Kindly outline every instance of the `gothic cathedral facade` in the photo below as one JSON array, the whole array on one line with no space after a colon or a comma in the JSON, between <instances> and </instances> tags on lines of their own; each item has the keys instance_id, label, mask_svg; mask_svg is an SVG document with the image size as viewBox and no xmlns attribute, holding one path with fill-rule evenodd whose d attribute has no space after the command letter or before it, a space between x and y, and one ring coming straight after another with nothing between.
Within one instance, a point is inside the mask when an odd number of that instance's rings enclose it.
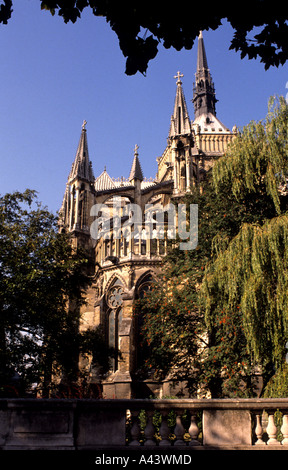
<instances>
[{"instance_id":1,"label":"gothic cathedral facade","mask_svg":"<svg viewBox=\"0 0 288 470\"><path fill-rule=\"evenodd\" d=\"M100 383L104 398L140 398L175 394L170 388L169 381L160 384L148 377L140 379L138 372L141 353L139 349L139 325L133 316L133 305L136 299L141 298L153 279L157 278L165 251L165 237L157 237L152 219L151 236L147 236L147 224L142 226L131 237L132 224L121 223L130 218L125 208L133 206L140 208L140 214L144 217L148 207L153 209L158 204L164 205L190 191L203 179L215 160L224 154L236 131L234 127L232 132L216 118L216 98L214 86L208 65L201 31L198 40L197 67L193 92L194 120L190 120L181 81L182 75L177 73L176 95L166 147L161 157L157 158L158 170L155 179L144 179L136 145L129 178L112 179L105 170L95 179L88 151L86 122L84 121L76 154L68 179L61 209L61 228L69 231L75 248L83 245L90 253L93 283L87 292L87 302L83 308L81 328L102 326L108 344L121 352L121 356L115 355L110 372L100 379L88 363L84 364L90 381ZM108 215L116 204L119 211L120 229L115 237L115 227L98 230L96 236L91 236L91 227L99 215L103 215L103 207Z\"/></svg>"}]
</instances>

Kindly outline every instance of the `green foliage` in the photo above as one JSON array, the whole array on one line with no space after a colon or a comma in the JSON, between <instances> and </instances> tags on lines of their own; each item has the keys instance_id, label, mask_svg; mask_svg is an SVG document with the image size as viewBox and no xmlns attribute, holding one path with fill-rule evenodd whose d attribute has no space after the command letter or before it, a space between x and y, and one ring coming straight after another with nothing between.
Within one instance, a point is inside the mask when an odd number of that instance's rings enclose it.
<instances>
[{"instance_id":1,"label":"green foliage","mask_svg":"<svg viewBox=\"0 0 288 470\"><path fill-rule=\"evenodd\" d=\"M160 282L154 285L150 293L136 304L135 315L141 315L143 319L142 340L146 347L147 352L143 368L143 373L153 373L156 378L163 379L169 373L171 377L177 380L187 380L190 391L195 391L195 377L201 356L197 346L197 340L201 341L202 323L195 304L195 284L192 279L178 276L177 281L172 278L166 279L165 274ZM173 374L173 367L177 367L177 374Z\"/></svg>"},{"instance_id":2,"label":"green foliage","mask_svg":"<svg viewBox=\"0 0 288 470\"><path fill-rule=\"evenodd\" d=\"M257 376L261 372L265 384L283 363L287 339L287 264L288 234L287 195L280 190L287 172L287 153L288 106L282 97L270 101L267 118L263 122L250 124L239 133L225 155L216 162L201 192L196 191L185 199L185 203L197 203L199 212L198 249L186 252L173 248L166 258L164 276L158 279L152 290L142 302L141 311L144 318L143 336L150 346L147 364L162 377L168 374L175 380L187 380L191 396L197 390L215 397L253 396L256 392Z\"/></svg>"},{"instance_id":3,"label":"green foliage","mask_svg":"<svg viewBox=\"0 0 288 470\"><path fill-rule=\"evenodd\" d=\"M233 141L226 153L225 158L221 158L217 163L213 169L213 181L217 192L231 191L235 198L240 201L249 197L256 197L256 202L261 200L264 210L270 209L272 200L277 214L281 213L281 208L279 188L288 172L287 146L288 132L287 124L288 118L288 111L287 104L283 96L278 99L272 97L269 102L269 108L267 118L262 122L252 122L244 128L237 138ZM269 213L265 216L269 217Z\"/></svg>"},{"instance_id":4,"label":"green foliage","mask_svg":"<svg viewBox=\"0 0 288 470\"><path fill-rule=\"evenodd\" d=\"M90 281L87 269L88 264L87 255L79 250L75 253L70 243L69 235L58 232L57 218L38 203L35 191L27 190L23 193L6 194L0 198L0 386L4 387L13 382L13 377L18 376L17 384L21 386L21 393L25 393L32 383L40 383L46 394L51 386L52 372L60 370L66 381L74 380L78 373L78 355L80 351L84 353L91 349L91 339L87 337L93 333L79 333L80 314L79 309L84 300L84 291Z\"/></svg>"},{"instance_id":5,"label":"green foliage","mask_svg":"<svg viewBox=\"0 0 288 470\"><path fill-rule=\"evenodd\" d=\"M200 2L178 4L176 8L169 8L161 2L153 2L149 0L145 2L104 0L40 0L41 10L49 10L53 16L57 12L66 24L70 21L74 23L80 18L84 9L90 8L95 16L105 17L111 28L117 35L122 53L127 58L126 67L126 72L129 76L139 71L145 75L148 66L148 62L156 56L158 51L158 44L162 43L165 48L173 47L177 50L186 49L191 49L200 30L217 29L222 23L222 19L227 19L235 32L229 48L241 52L241 58L246 56L250 59L259 57L264 64L266 69L286 62L288 57L286 41L288 27L287 22L287 14L283 2L275 4L271 10L271 3L267 0L256 0L242 3L242 15L231 2L211 3L203 16L203 6ZM6 24L12 13L12 0L3 0L0 9L0 22Z\"/></svg>"},{"instance_id":6,"label":"green foliage","mask_svg":"<svg viewBox=\"0 0 288 470\"><path fill-rule=\"evenodd\" d=\"M284 362L279 368L270 380L267 385L265 389L264 396L266 398L288 398L288 364Z\"/></svg>"},{"instance_id":7,"label":"green foliage","mask_svg":"<svg viewBox=\"0 0 288 470\"><path fill-rule=\"evenodd\" d=\"M196 192L191 196L185 198L186 204L197 203L199 212L198 233L199 244L196 250L182 251L174 247L169 252L165 262L163 275L155 282L152 289L138 305L135 313L143 316L144 325L142 331L144 344L148 343L148 348L146 361L146 372L154 373L157 377L162 378L168 374L175 381L186 381L191 396L195 396L196 391L200 389L204 393L213 389L213 394L219 395L218 385L219 361L227 360L231 361L231 370L235 369L235 349L228 355L224 348L218 350L219 358L215 361L215 355L210 338L205 334L207 329L201 307L202 300L199 295L200 287L202 283L206 265L211 259L215 238L228 240L237 234L243 219L251 220L251 214L247 212L244 204L239 203L230 195L217 194L209 178L203 192ZM230 351L231 339L229 339L227 347ZM222 348L221 338L222 333L219 339Z\"/></svg>"},{"instance_id":8,"label":"green foliage","mask_svg":"<svg viewBox=\"0 0 288 470\"><path fill-rule=\"evenodd\" d=\"M260 123L252 123L244 129L230 147L226 155L213 167L213 181L217 192L231 191L237 202L244 203L251 214L259 208L258 217L248 223L244 220L237 234L222 248L217 241L215 255L211 262L207 264L201 290L206 323L210 332L219 331L217 326L224 321L236 326L235 331L237 342L243 344L245 371L249 370L247 363L253 368L257 363L261 368L264 380L268 380L272 372L271 366L278 368L282 365L287 338L287 307L286 302L287 282L287 196L279 190L287 173L288 151L287 131L288 127L288 108L284 98L271 100L267 119Z\"/></svg>"},{"instance_id":9,"label":"green foliage","mask_svg":"<svg viewBox=\"0 0 288 470\"><path fill-rule=\"evenodd\" d=\"M287 295L288 216L285 214L272 219L262 226L245 224L240 230L239 234L231 241L229 245L206 270L205 277L202 287L202 293L205 299L206 321L208 325L215 324L218 318L223 320L223 315L233 318L238 308L241 313L241 322L247 342L248 351L258 363L265 361L273 361L277 366L282 362L285 349L285 344L288 338ZM222 312L218 313L220 304Z\"/></svg>"}]
</instances>

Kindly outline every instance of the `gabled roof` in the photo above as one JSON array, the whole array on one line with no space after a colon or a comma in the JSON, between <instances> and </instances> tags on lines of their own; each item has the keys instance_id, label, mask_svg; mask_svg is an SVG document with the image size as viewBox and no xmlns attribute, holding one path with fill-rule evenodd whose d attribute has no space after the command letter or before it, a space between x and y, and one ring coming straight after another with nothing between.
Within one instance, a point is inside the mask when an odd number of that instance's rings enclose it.
<instances>
[{"instance_id":1,"label":"gabled roof","mask_svg":"<svg viewBox=\"0 0 288 470\"><path fill-rule=\"evenodd\" d=\"M112 179L107 172L105 167L104 171L96 178L94 186L96 191L104 191L104 190L116 188L116 186Z\"/></svg>"},{"instance_id":2,"label":"gabled roof","mask_svg":"<svg viewBox=\"0 0 288 470\"><path fill-rule=\"evenodd\" d=\"M197 124L201 127L199 129L201 134L210 133L215 133L215 134L220 132L224 134L225 133L231 133L229 129L213 114L209 112L207 112L207 113L199 115L193 122L194 129Z\"/></svg>"}]
</instances>

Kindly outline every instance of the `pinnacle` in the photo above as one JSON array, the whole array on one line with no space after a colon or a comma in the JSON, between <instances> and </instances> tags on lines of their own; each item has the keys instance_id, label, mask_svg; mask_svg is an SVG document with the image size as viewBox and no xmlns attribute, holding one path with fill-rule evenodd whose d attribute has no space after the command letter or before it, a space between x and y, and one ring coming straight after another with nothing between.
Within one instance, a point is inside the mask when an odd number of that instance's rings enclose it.
<instances>
[{"instance_id":1,"label":"pinnacle","mask_svg":"<svg viewBox=\"0 0 288 470\"><path fill-rule=\"evenodd\" d=\"M138 155L138 146L135 146L134 154L134 158L131 169L129 177L129 181L132 181L133 179L137 179L141 181L143 181L143 174L141 166Z\"/></svg>"},{"instance_id":2,"label":"pinnacle","mask_svg":"<svg viewBox=\"0 0 288 470\"><path fill-rule=\"evenodd\" d=\"M85 180L90 182L94 182L94 177L91 163L89 159L88 145L87 138L86 128L85 127L87 123L84 121L82 125L82 128L79 142L75 158L69 176L70 181L76 178Z\"/></svg>"}]
</instances>

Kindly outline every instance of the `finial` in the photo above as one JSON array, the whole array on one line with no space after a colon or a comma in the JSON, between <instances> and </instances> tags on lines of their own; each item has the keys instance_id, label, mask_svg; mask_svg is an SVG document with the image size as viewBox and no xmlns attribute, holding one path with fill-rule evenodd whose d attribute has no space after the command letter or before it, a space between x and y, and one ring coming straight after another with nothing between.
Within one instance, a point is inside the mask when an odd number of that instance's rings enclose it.
<instances>
[{"instance_id":1,"label":"finial","mask_svg":"<svg viewBox=\"0 0 288 470\"><path fill-rule=\"evenodd\" d=\"M174 76L175 79L177 79L177 85L180 84L182 84L182 82L180 78L181 78L185 75L181 74L178 70L177 75Z\"/></svg>"},{"instance_id":2,"label":"finial","mask_svg":"<svg viewBox=\"0 0 288 470\"><path fill-rule=\"evenodd\" d=\"M199 39L203 38L202 30L199 31L199 36L198 37Z\"/></svg>"},{"instance_id":3,"label":"finial","mask_svg":"<svg viewBox=\"0 0 288 470\"><path fill-rule=\"evenodd\" d=\"M138 152L139 146L136 144L134 148L134 156L138 156Z\"/></svg>"},{"instance_id":4,"label":"finial","mask_svg":"<svg viewBox=\"0 0 288 470\"><path fill-rule=\"evenodd\" d=\"M82 130L86 130L86 126L87 122L88 121L84 120L82 126Z\"/></svg>"}]
</instances>

